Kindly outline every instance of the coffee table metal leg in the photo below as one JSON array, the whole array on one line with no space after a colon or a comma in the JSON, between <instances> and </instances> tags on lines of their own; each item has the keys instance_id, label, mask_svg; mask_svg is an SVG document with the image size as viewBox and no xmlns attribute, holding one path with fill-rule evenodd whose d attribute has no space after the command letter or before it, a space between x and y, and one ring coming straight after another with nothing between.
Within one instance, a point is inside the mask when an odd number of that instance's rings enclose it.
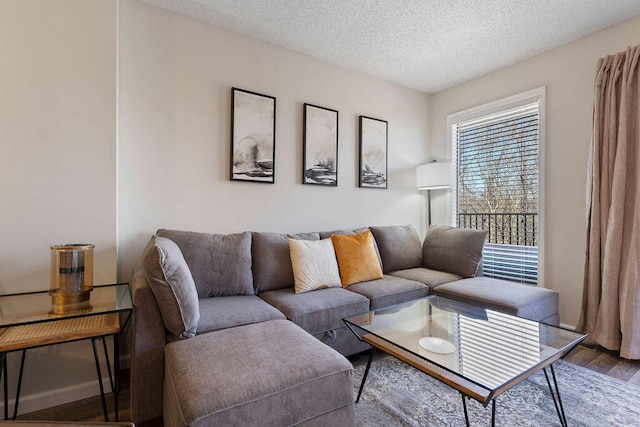
<instances>
[{"instance_id":1,"label":"coffee table metal leg","mask_svg":"<svg viewBox=\"0 0 640 427\"><path fill-rule=\"evenodd\" d=\"M491 426L494 427L495 427L496 406L496 401L494 398L492 401L492 411Z\"/></svg>"},{"instance_id":2,"label":"coffee table metal leg","mask_svg":"<svg viewBox=\"0 0 640 427\"><path fill-rule=\"evenodd\" d=\"M553 382L553 387L548 375L546 367L543 370L550 392L554 402L555 407L559 417L560 422L563 427L568 427L568 425L561 398L555 372L552 365L549 365L551 371Z\"/></svg>"},{"instance_id":3,"label":"coffee table metal leg","mask_svg":"<svg viewBox=\"0 0 640 427\"><path fill-rule=\"evenodd\" d=\"M466 396L462 393L460 393L460 394L462 398L465 421L466 426L468 427L470 426L467 408L466 403ZM496 402L494 398L491 402L492 404L491 425L493 427L495 427L496 407Z\"/></svg>"},{"instance_id":4,"label":"coffee table metal leg","mask_svg":"<svg viewBox=\"0 0 640 427\"><path fill-rule=\"evenodd\" d=\"M359 402L360 397L363 390L364 385L374 356L376 351L376 348L372 346L370 350L370 353L368 361L363 377L359 390L356 401L356 403Z\"/></svg>"},{"instance_id":5,"label":"coffee table metal leg","mask_svg":"<svg viewBox=\"0 0 640 427\"><path fill-rule=\"evenodd\" d=\"M460 394L462 398L463 408L465 419L465 425L468 427L469 427L469 420L466 402L466 396L462 393L460 393Z\"/></svg>"}]
</instances>

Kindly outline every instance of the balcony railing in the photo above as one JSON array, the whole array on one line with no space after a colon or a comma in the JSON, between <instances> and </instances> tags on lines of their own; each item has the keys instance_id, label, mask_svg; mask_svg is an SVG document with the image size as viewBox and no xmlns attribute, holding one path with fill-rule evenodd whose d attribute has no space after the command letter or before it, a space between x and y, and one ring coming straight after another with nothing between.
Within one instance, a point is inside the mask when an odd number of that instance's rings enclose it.
<instances>
[{"instance_id":1,"label":"balcony railing","mask_svg":"<svg viewBox=\"0 0 640 427\"><path fill-rule=\"evenodd\" d=\"M505 213L496 214L488 213L458 213L459 227L489 231L483 252L483 276L514 281L520 283L536 285L538 280L538 250L537 246L538 218L536 213L509 214Z\"/></svg>"},{"instance_id":2,"label":"balcony railing","mask_svg":"<svg viewBox=\"0 0 640 427\"><path fill-rule=\"evenodd\" d=\"M487 243L503 244L508 245L531 246L537 247L538 243L537 239L538 217L537 213L458 213L458 225L462 228L468 228L488 231Z\"/></svg>"}]
</instances>

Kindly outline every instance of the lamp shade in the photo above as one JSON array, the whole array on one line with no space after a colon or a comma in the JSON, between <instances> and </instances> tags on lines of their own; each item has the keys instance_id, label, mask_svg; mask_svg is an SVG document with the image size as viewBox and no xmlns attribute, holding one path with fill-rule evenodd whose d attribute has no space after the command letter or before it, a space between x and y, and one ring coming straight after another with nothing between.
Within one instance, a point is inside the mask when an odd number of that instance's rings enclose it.
<instances>
[{"instance_id":1,"label":"lamp shade","mask_svg":"<svg viewBox=\"0 0 640 427\"><path fill-rule=\"evenodd\" d=\"M422 190L426 190L450 188L452 185L452 162L432 162L426 164L418 165L416 168L416 181L417 189Z\"/></svg>"}]
</instances>

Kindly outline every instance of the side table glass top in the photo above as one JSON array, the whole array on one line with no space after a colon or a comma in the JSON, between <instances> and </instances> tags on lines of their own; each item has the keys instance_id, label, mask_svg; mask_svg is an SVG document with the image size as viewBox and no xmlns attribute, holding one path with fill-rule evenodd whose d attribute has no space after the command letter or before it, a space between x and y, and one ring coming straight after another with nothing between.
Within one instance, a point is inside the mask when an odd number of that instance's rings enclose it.
<instances>
[{"instance_id":1,"label":"side table glass top","mask_svg":"<svg viewBox=\"0 0 640 427\"><path fill-rule=\"evenodd\" d=\"M90 307L58 315L50 314L52 300L49 291L16 294L0 295L0 328L10 327L31 324L107 314L111 313L130 312L134 309L128 283L106 285L94 286L90 296Z\"/></svg>"},{"instance_id":2,"label":"side table glass top","mask_svg":"<svg viewBox=\"0 0 640 427\"><path fill-rule=\"evenodd\" d=\"M583 334L496 311L435 296L431 296L411 302L369 312L344 319L347 324L360 339L367 334L371 334L419 357L490 390L494 390L548 361L561 357L587 337Z\"/></svg>"}]
</instances>

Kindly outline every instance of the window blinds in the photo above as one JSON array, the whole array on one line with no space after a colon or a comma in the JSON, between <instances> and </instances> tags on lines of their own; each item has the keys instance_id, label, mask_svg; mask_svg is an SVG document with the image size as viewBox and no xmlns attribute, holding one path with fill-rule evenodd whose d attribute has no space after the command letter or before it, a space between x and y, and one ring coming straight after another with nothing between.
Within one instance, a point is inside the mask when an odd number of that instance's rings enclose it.
<instances>
[{"instance_id":1,"label":"window blinds","mask_svg":"<svg viewBox=\"0 0 640 427\"><path fill-rule=\"evenodd\" d=\"M457 182L455 202L456 221L459 227L487 230L489 232L483 259L483 271L486 276L533 284L537 284L538 236L539 150L539 106L537 102L454 124L454 131L457 156L456 172Z\"/></svg>"}]
</instances>

